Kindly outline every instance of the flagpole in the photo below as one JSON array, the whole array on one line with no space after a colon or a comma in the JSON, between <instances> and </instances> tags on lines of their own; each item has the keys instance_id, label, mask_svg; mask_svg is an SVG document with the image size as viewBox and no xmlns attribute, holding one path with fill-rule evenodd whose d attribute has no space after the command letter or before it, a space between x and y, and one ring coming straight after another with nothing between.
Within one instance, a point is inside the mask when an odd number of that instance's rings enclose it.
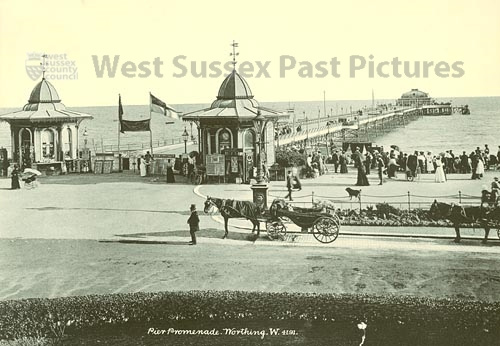
<instances>
[{"instance_id":1,"label":"flagpole","mask_svg":"<svg viewBox=\"0 0 500 346\"><path fill-rule=\"evenodd\" d=\"M118 126L118 159L119 157L118 168L120 172L121 170L121 165L120 148L120 140L121 124L120 117L119 115ZM119 93L119 100L121 100L121 96ZM120 109L117 111L120 112Z\"/></svg>"},{"instance_id":2,"label":"flagpole","mask_svg":"<svg viewBox=\"0 0 500 346\"><path fill-rule=\"evenodd\" d=\"M149 93L150 97L149 98L149 115L150 123L149 121L150 133L150 145L151 155L153 155L153 142L152 137L151 120L151 93Z\"/></svg>"}]
</instances>

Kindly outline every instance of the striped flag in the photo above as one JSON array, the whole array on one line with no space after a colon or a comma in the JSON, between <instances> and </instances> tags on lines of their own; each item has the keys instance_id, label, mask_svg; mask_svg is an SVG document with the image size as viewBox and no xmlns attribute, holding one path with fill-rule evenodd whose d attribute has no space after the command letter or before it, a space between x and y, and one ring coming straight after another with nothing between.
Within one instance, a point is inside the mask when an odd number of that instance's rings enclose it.
<instances>
[{"instance_id":1,"label":"striped flag","mask_svg":"<svg viewBox=\"0 0 500 346\"><path fill-rule=\"evenodd\" d=\"M162 114L168 117L170 117L175 119L179 119L178 112L161 100L156 97L150 93L150 111L153 112Z\"/></svg>"}]
</instances>

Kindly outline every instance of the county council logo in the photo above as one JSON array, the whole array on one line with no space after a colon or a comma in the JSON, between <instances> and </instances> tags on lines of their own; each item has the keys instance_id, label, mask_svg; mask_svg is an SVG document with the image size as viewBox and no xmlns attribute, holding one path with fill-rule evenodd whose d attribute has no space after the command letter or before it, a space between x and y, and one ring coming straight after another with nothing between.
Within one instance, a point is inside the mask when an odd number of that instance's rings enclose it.
<instances>
[{"instance_id":1,"label":"county council logo","mask_svg":"<svg viewBox=\"0 0 500 346\"><path fill-rule=\"evenodd\" d=\"M54 54L34 52L27 53L27 58L25 61L25 69L28 76L34 81L40 78L44 73L44 78L48 80L76 80L78 77L78 69L75 60L69 60L67 54Z\"/></svg>"}]
</instances>

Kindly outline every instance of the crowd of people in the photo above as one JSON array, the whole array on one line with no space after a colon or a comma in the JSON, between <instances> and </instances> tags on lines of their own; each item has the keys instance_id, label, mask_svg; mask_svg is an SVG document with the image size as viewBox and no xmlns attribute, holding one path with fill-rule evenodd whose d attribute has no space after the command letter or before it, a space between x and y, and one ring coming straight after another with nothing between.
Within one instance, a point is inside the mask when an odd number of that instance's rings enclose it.
<instances>
[{"instance_id":1,"label":"crowd of people","mask_svg":"<svg viewBox=\"0 0 500 346\"><path fill-rule=\"evenodd\" d=\"M333 165L334 173L346 174L350 166L357 170L357 186L370 186L367 176L371 174L372 170L377 173L379 180L379 185L383 184L385 178L396 179L398 174L403 173L408 180L413 180L421 174L434 174L434 181L438 183L446 183L448 174L471 174L470 178L474 180L483 178L485 171L500 169L500 145L496 153L491 152L489 146L485 144L484 148L477 147L468 154L465 150L458 156L451 150L435 154L429 151L416 151L409 153L404 153L396 146L392 146L390 151L385 151L383 147L368 150L357 147L354 151L331 148L331 154L326 156L316 151L306 155L305 178L313 178L323 175L328 169L327 165ZM483 192L496 203L499 195L497 190L498 180L492 182L492 192L484 188ZM290 191L294 185L294 175L290 175L287 179L287 187ZM287 197L291 196L290 192Z\"/></svg>"}]
</instances>

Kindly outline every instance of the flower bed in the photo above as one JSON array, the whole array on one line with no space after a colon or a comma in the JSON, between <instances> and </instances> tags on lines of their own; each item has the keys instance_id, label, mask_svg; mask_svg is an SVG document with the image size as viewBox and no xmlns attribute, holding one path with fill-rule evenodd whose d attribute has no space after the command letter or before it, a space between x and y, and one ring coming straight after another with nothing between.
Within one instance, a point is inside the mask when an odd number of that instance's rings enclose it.
<instances>
[{"instance_id":1,"label":"flower bed","mask_svg":"<svg viewBox=\"0 0 500 346\"><path fill-rule=\"evenodd\" d=\"M428 227L452 227L453 225L449 220L437 220L431 217L428 210L421 209L405 210L400 210L385 203L377 204L375 208L371 209L356 210L352 209L342 209L336 210L342 225L373 226L393 226ZM482 227L476 223L461 224L461 227Z\"/></svg>"}]
</instances>

